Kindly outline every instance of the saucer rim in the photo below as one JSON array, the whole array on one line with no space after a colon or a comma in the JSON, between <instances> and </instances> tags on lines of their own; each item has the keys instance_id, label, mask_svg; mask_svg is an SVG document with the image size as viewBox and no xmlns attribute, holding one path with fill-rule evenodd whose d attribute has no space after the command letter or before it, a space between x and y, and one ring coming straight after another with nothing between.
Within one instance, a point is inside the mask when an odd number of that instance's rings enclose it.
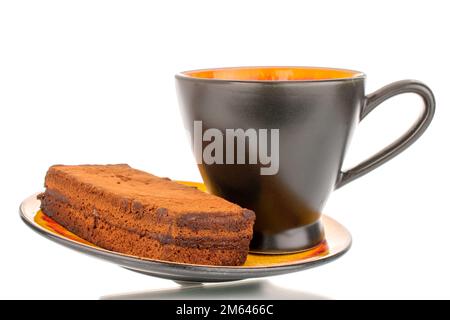
<instances>
[{"instance_id":1,"label":"saucer rim","mask_svg":"<svg viewBox=\"0 0 450 320\"><path fill-rule=\"evenodd\" d=\"M23 222L34 231L52 241L69 248L109 262L114 263L129 270L163 278L174 280L201 282L217 282L238 280L250 278L257 278L294 272L304 270L336 260L347 252L351 247L352 243L352 239L348 230L337 221L327 216L323 216L325 225L331 224L345 234L346 238L346 243L340 250L323 255L287 263L276 265L262 266L222 266L191 264L145 258L116 252L98 247L88 245L66 237L46 229L41 226L34 221L34 217L39 209L40 200L36 198L39 193L36 193L23 200L19 207L19 215Z\"/></svg>"}]
</instances>

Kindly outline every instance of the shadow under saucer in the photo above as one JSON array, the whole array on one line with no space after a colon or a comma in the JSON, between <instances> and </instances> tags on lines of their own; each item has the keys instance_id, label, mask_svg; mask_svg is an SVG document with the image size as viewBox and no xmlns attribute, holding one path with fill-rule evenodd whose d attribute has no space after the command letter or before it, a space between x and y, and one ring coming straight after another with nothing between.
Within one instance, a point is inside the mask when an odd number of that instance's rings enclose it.
<instances>
[{"instance_id":1,"label":"shadow under saucer","mask_svg":"<svg viewBox=\"0 0 450 320\"><path fill-rule=\"evenodd\" d=\"M180 300L184 299L203 300L232 300L236 299L261 300L279 299L292 300L325 300L329 298L311 293L288 289L275 285L267 280L253 280L249 281L244 281L215 284L205 284L184 282L180 283L180 287L176 288L144 291L140 292L115 294L102 296L100 299L105 300Z\"/></svg>"}]
</instances>

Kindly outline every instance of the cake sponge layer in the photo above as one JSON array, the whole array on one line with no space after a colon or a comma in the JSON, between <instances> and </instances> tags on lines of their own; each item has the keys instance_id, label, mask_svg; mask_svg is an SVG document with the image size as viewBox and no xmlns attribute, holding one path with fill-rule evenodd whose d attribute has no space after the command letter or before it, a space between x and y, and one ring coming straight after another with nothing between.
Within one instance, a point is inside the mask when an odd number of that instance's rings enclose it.
<instances>
[{"instance_id":1,"label":"cake sponge layer","mask_svg":"<svg viewBox=\"0 0 450 320\"><path fill-rule=\"evenodd\" d=\"M216 265L242 265L247 255L255 216L253 212L216 196L207 194L192 187L187 186L134 169L127 165L90 165L72 166L54 165L48 170L45 181L46 191L39 196L43 212L75 234L92 243L106 249L148 258L188 263Z\"/></svg>"}]
</instances>

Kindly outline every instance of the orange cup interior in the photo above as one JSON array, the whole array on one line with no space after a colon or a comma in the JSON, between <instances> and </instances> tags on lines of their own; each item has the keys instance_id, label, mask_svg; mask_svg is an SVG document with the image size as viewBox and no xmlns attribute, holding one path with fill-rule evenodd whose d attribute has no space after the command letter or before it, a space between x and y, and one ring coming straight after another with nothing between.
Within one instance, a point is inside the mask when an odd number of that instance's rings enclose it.
<instances>
[{"instance_id":1,"label":"orange cup interior","mask_svg":"<svg viewBox=\"0 0 450 320\"><path fill-rule=\"evenodd\" d=\"M194 78L244 81L300 81L348 79L354 78L362 76L361 72L351 70L313 67L237 67L235 68L229 68L209 69L189 71L183 72L182 75Z\"/></svg>"}]
</instances>

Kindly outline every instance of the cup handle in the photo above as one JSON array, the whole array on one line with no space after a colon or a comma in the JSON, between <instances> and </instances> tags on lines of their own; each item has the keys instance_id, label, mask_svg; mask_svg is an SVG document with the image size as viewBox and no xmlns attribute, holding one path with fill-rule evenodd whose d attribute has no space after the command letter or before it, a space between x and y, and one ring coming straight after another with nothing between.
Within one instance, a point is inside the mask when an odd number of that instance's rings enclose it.
<instances>
[{"instance_id":1,"label":"cup handle","mask_svg":"<svg viewBox=\"0 0 450 320\"><path fill-rule=\"evenodd\" d=\"M389 145L363 162L346 171L341 171L338 177L335 190L371 171L399 154L416 141L423 133L429 125L433 117L435 110L435 100L432 91L424 84L418 81L412 80L402 80L390 84L366 96L363 105L360 117L360 121L364 118L379 105L386 100L396 95L406 93L413 93L417 94L423 99L425 106L422 113L419 118L410 128L406 133Z\"/></svg>"}]
</instances>

